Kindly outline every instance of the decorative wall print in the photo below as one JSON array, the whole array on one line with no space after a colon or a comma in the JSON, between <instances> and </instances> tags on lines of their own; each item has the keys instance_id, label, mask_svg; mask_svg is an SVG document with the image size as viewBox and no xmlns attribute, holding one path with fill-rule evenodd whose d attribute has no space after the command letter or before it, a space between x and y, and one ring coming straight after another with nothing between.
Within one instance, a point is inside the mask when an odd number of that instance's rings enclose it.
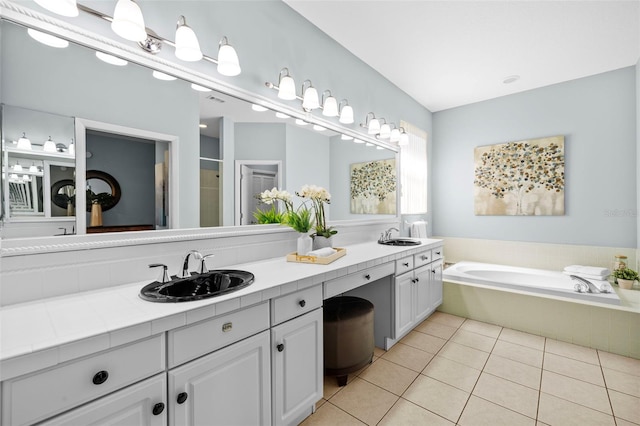
<instances>
[{"instance_id":1,"label":"decorative wall print","mask_svg":"<svg viewBox=\"0 0 640 426\"><path fill-rule=\"evenodd\" d=\"M475 148L475 176L474 185L475 215L564 215L564 135L543 138L485 146Z\"/></svg>"},{"instance_id":2,"label":"decorative wall print","mask_svg":"<svg viewBox=\"0 0 640 426\"><path fill-rule=\"evenodd\" d=\"M350 212L354 214L396 214L396 190L397 184L396 159L389 159L387 160L379 160L362 163L355 163L350 165L350 180L351 184L350 191L351 197L350 208Z\"/></svg>"}]
</instances>

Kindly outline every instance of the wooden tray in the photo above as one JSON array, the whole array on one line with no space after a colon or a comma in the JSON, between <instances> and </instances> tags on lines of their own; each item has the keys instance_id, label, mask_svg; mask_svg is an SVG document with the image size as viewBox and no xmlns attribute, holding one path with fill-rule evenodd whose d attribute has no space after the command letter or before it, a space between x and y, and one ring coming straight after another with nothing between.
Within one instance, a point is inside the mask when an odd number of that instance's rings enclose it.
<instances>
[{"instance_id":1,"label":"wooden tray","mask_svg":"<svg viewBox=\"0 0 640 426\"><path fill-rule=\"evenodd\" d=\"M319 264L329 264L341 257L346 256L346 248L341 248L333 247L337 251L333 255L326 257L322 257L302 255L297 255L297 252L294 252L287 255L286 260L290 262L304 263Z\"/></svg>"}]
</instances>

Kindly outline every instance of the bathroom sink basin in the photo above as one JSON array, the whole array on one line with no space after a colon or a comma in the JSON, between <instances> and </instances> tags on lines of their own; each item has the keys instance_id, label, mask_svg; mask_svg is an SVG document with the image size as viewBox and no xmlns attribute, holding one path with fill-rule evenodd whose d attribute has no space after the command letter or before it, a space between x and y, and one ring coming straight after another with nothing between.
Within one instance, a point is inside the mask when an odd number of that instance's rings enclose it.
<instances>
[{"instance_id":1,"label":"bathroom sink basin","mask_svg":"<svg viewBox=\"0 0 640 426\"><path fill-rule=\"evenodd\" d=\"M394 246L414 246L422 244L421 243L421 242L416 240L403 238L394 238L396 239L391 239L383 241L378 241L379 244Z\"/></svg>"},{"instance_id":2,"label":"bathroom sink basin","mask_svg":"<svg viewBox=\"0 0 640 426\"><path fill-rule=\"evenodd\" d=\"M253 283L254 279L254 275L250 272L239 270L214 270L203 274L196 274L186 278L174 278L170 281L165 283L154 282L143 287L139 294L142 299L154 302L182 302L198 300L214 297L230 293L246 287Z\"/></svg>"}]
</instances>

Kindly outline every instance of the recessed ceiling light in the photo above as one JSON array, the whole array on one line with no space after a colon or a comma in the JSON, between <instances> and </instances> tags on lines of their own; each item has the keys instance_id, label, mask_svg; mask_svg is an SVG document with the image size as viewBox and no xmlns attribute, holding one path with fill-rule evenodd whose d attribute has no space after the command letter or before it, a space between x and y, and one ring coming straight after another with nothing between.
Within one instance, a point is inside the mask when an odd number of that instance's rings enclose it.
<instances>
[{"instance_id":1,"label":"recessed ceiling light","mask_svg":"<svg viewBox=\"0 0 640 426\"><path fill-rule=\"evenodd\" d=\"M200 123L199 126L199 128L207 128L207 125L203 123Z\"/></svg>"},{"instance_id":2,"label":"recessed ceiling light","mask_svg":"<svg viewBox=\"0 0 640 426\"><path fill-rule=\"evenodd\" d=\"M252 110L259 112L263 112L268 110L267 108L260 105L254 104L252 104Z\"/></svg>"},{"instance_id":3,"label":"recessed ceiling light","mask_svg":"<svg viewBox=\"0 0 640 426\"><path fill-rule=\"evenodd\" d=\"M126 60L116 57L112 55L108 54L98 51L96 51L96 57L105 62L112 65L119 66L124 66L128 64Z\"/></svg>"},{"instance_id":4,"label":"recessed ceiling light","mask_svg":"<svg viewBox=\"0 0 640 426\"><path fill-rule=\"evenodd\" d=\"M506 84L510 84L515 82L519 80L521 76L517 75L512 75L504 78L503 83Z\"/></svg>"}]
</instances>

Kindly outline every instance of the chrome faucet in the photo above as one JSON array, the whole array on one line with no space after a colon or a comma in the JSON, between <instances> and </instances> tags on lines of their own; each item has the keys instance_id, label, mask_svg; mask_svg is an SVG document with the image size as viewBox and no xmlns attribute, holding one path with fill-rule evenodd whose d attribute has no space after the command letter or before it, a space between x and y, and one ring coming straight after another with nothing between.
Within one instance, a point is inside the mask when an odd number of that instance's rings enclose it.
<instances>
[{"instance_id":1,"label":"chrome faucet","mask_svg":"<svg viewBox=\"0 0 640 426\"><path fill-rule=\"evenodd\" d=\"M578 276L574 275L570 275L570 278L579 282L574 286L575 291L582 293L584 292L597 293L601 293L601 291L592 283L590 281Z\"/></svg>"},{"instance_id":2,"label":"chrome faucet","mask_svg":"<svg viewBox=\"0 0 640 426\"><path fill-rule=\"evenodd\" d=\"M391 232L395 230L396 232L400 232L399 229L395 228L396 227L392 227L388 229L382 234L381 235L378 241L379 242L383 242L387 241L391 239Z\"/></svg>"},{"instance_id":3,"label":"chrome faucet","mask_svg":"<svg viewBox=\"0 0 640 426\"><path fill-rule=\"evenodd\" d=\"M183 266L181 274L180 273L179 278L184 278L192 276L189 270L189 260L192 254L196 260L200 261L200 268L202 268L203 262L203 256L199 251L195 250L190 250L185 256L183 262Z\"/></svg>"}]
</instances>

